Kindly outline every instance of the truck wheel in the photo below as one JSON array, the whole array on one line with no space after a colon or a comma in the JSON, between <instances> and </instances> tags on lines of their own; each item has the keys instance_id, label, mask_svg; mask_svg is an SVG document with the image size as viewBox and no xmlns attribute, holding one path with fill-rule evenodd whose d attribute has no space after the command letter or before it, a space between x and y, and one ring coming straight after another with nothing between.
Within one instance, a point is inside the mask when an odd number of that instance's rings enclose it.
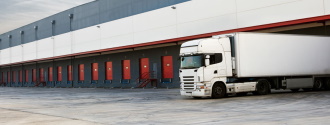
<instances>
[{"instance_id":1,"label":"truck wheel","mask_svg":"<svg viewBox=\"0 0 330 125\"><path fill-rule=\"evenodd\" d=\"M330 78L327 78L325 82L325 88L326 90L330 90Z\"/></svg>"},{"instance_id":2,"label":"truck wheel","mask_svg":"<svg viewBox=\"0 0 330 125\"><path fill-rule=\"evenodd\" d=\"M262 79L258 80L256 87L256 91L254 92L253 93L253 94L258 95L265 95L270 93L270 83L265 79Z\"/></svg>"},{"instance_id":3,"label":"truck wheel","mask_svg":"<svg viewBox=\"0 0 330 125\"><path fill-rule=\"evenodd\" d=\"M322 79L318 78L316 79L315 79L313 87L313 90L321 90L323 86L323 82Z\"/></svg>"},{"instance_id":4,"label":"truck wheel","mask_svg":"<svg viewBox=\"0 0 330 125\"><path fill-rule=\"evenodd\" d=\"M215 83L212 88L212 98L220 98L225 97L226 93L226 88L224 84L219 83Z\"/></svg>"}]
</instances>

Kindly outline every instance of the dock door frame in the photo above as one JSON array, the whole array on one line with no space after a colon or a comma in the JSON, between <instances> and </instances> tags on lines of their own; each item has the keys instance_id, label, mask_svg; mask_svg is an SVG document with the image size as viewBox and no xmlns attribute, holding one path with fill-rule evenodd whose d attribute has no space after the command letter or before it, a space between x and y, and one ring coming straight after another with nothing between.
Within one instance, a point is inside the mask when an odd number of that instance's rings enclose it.
<instances>
[{"instance_id":1,"label":"dock door frame","mask_svg":"<svg viewBox=\"0 0 330 125\"><path fill-rule=\"evenodd\" d=\"M113 71L112 62L110 61L105 63L106 67L105 66L106 70L105 68L106 72L105 71L106 75L105 73L106 78L105 76L106 80L113 80Z\"/></svg>"},{"instance_id":2,"label":"dock door frame","mask_svg":"<svg viewBox=\"0 0 330 125\"><path fill-rule=\"evenodd\" d=\"M123 80L127 80L131 79L131 73L130 60L122 60L122 78Z\"/></svg>"},{"instance_id":3,"label":"dock door frame","mask_svg":"<svg viewBox=\"0 0 330 125\"><path fill-rule=\"evenodd\" d=\"M84 71L85 73L84 68L84 64L79 64L78 67L78 71L79 69L78 74L78 80L80 81L84 81L85 79Z\"/></svg>"},{"instance_id":4,"label":"dock door frame","mask_svg":"<svg viewBox=\"0 0 330 125\"><path fill-rule=\"evenodd\" d=\"M173 57L171 56L162 56L162 60L161 58L162 64L162 68L161 66L162 72L162 78L167 79L172 79L173 77Z\"/></svg>"},{"instance_id":5,"label":"dock door frame","mask_svg":"<svg viewBox=\"0 0 330 125\"><path fill-rule=\"evenodd\" d=\"M57 68L57 81L60 82L63 80L62 69L61 65L60 67L59 65Z\"/></svg>"},{"instance_id":6,"label":"dock door frame","mask_svg":"<svg viewBox=\"0 0 330 125\"><path fill-rule=\"evenodd\" d=\"M90 64L92 65L91 71L92 70L91 72L92 80L95 81L99 80L98 71L98 63L94 63Z\"/></svg>"},{"instance_id":7,"label":"dock door frame","mask_svg":"<svg viewBox=\"0 0 330 125\"><path fill-rule=\"evenodd\" d=\"M150 69L149 62L149 58L140 58L139 63L140 64L139 69L139 71L140 75L139 73L140 79L149 79L150 77L150 73L149 75Z\"/></svg>"}]
</instances>

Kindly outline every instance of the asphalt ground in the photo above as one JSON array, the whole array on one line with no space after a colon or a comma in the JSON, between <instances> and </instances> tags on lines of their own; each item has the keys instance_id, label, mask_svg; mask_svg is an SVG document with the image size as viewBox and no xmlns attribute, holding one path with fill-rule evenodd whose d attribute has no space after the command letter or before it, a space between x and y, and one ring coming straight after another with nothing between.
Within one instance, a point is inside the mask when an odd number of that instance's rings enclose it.
<instances>
[{"instance_id":1,"label":"asphalt ground","mask_svg":"<svg viewBox=\"0 0 330 125\"><path fill-rule=\"evenodd\" d=\"M0 87L0 125L15 125L19 124L30 125L71 125L75 124L79 125L102 124L179 124L199 124L254 125L258 124L277 125L297 125L306 124L325 125L330 124L330 91L306 92L301 92L293 93L289 91L276 91L269 95L257 96L250 94L246 96L232 96L220 99L196 99L180 96L179 89L113 89L91 88L20 88Z\"/></svg>"}]
</instances>

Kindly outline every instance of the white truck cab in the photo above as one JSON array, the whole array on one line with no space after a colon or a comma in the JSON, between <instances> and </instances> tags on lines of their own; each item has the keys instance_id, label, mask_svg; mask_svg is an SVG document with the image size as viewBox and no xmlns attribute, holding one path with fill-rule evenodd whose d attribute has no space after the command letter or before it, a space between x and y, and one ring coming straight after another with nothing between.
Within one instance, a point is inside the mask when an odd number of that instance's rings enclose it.
<instances>
[{"instance_id":1,"label":"white truck cab","mask_svg":"<svg viewBox=\"0 0 330 125\"><path fill-rule=\"evenodd\" d=\"M181 59L180 78L181 84L181 95L196 97L222 97L229 93L244 92L255 91L255 86L256 82L250 82L240 87L237 83L235 84L227 84L227 77L232 77L235 66L235 59L232 55L231 50L231 43L229 38L234 35L222 35L220 36L215 36L211 38L201 39L191 41L183 43L181 47L180 53ZM235 92L235 86L237 86L236 88L242 88L242 90L236 90Z\"/></svg>"}]
</instances>

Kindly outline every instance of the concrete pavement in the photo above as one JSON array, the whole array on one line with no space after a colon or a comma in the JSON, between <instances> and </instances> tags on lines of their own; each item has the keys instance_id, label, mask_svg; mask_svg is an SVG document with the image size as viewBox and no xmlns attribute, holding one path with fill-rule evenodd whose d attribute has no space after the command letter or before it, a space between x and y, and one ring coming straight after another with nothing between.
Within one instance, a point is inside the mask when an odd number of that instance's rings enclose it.
<instances>
[{"instance_id":1,"label":"concrete pavement","mask_svg":"<svg viewBox=\"0 0 330 125\"><path fill-rule=\"evenodd\" d=\"M330 91L308 92L303 92L293 93L288 91L278 92L269 95L259 96L250 95L239 97L231 97L219 99L193 99L179 96L179 89L112 89L90 88L17 88L0 87L0 124L11 125L17 124L32 125L41 125L77 124L81 125L98 124L235 124L249 124L253 125L258 124L282 124L329 124L330 120Z\"/></svg>"}]
</instances>

